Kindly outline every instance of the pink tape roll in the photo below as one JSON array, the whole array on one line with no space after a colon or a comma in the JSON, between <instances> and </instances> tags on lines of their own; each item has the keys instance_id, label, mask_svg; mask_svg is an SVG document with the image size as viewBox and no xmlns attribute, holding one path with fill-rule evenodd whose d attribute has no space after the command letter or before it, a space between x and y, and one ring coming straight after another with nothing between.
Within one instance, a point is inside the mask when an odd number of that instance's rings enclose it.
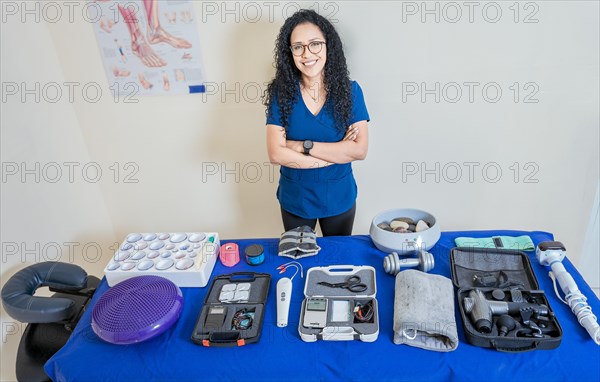
<instances>
[{"instance_id":1,"label":"pink tape roll","mask_svg":"<svg viewBox=\"0 0 600 382\"><path fill-rule=\"evenodd\" d=\"M223 264L228 267L231 267L235 265L240 261L239 254L239 246L235 243L226 243L221 245L219 258Z\"/></svg>"}]
</instances>

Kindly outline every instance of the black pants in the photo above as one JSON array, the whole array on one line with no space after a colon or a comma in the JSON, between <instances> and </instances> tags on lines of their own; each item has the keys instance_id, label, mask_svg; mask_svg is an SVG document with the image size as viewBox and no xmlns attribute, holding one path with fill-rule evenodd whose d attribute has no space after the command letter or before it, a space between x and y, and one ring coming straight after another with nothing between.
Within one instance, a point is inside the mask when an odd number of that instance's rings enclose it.
<instances>
[{"instance_id":1,"label":"black pants","mask_svg":"<svg viewBox=\"0 0 600 382\"><path fill-rule=\"evenodd\" d=\"M352 234L353 225L356 209L356 204L354 204L352 208L345 212L339 215L318 219L321 229L323 236L347 236ZM281 209L281 213L285 231L288 231L294 228L305 225L309 226L314 230L316 226L317 219L306 219L290 213L282 208Z\"/></svg>"}]
</instances>

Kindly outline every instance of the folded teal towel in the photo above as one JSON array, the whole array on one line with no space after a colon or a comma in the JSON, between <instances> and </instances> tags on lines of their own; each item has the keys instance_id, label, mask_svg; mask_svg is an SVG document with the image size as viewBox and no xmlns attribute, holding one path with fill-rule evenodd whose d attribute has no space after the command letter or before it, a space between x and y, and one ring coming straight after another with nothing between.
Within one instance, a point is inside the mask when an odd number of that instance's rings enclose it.
<instances>
[{"instance_id":1,"label":"folded teal towel","mask_svg":"<svg viewBox=\"0 0 600 382\"><path fill-rule=\"evenodd\" d=\"M485 238L481 238L459 237L455 239L456 245L460 247L494 248L502 248L526 251L530 251L535 249L534 244L529 236L525 235L519 237L503 236L497 236Z\"/></svg>"}]
</instances>

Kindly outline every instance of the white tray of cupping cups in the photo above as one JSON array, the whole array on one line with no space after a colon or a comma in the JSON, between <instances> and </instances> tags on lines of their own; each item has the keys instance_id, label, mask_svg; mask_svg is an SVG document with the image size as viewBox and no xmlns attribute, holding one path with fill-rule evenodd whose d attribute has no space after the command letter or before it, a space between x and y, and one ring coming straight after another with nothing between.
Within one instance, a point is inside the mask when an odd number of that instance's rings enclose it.
<instances>
[{"instance_id":1,"label":"white tray of cupping cups","mask_svg":"<svg viewBox=\"0 0 600 382\"><path fill-rule=\"evenodd\" d=\"M132 233L127 235L105 268L104 272L108 283L111 287L122 281L136 276L147 275L161 276L170 280L180 287L203 287L207 285L219 253L220 245L218 234L214 232L176 232L174 233Z\"/></svg>"}]
</instances>

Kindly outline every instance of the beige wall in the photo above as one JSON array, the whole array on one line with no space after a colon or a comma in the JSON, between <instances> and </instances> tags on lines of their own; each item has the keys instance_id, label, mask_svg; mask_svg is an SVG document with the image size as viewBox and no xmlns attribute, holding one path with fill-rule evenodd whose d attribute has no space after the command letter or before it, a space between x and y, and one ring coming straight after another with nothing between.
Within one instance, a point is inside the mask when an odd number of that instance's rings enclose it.
<instances>
[{"instance_id":1,"label":"beige wall","mask_svg":"<svg viewBox=\"0 0 600 382\"><path fill-rule=\"evenodd\" d=\"M579 261L599 177L599 31L598 2L521 2L516 23L513 2L478 2L469 23L469 9L458 2L463 17L453 24L457 11L442 2L427 2L433 14L422 13L422 2L352 2L318 2L322 14L333 16L344 41L352 77L361 83L372 120L368 160L354 165L359 187L359 202L354 234L367 234L371 218L381 210L396 207L424 208L437 216L444 230L499 229L547 230L568 246L570 259ZM2 102L2 162L49 165L51 163L78 162L73 184L65 176L57 183L10 176L2 182L2 233L3 253L1 276L2 283L25 263L56 257L51 248L62 248L63 259L83 265L89 272L100 276L114 243L131 231L217 230L223 238L277 237L282 229L275 194L278 169L266 164L264 110L255 94L273 76L272 49L284 9L291 12L297 4L254 2L263 13L259 20L245 2L228 2L231 13L224 12L222 2L194 2L210 95L138 97L139 103L114 102L107 84L93 30L82 17L51 23L22 22L18 16L7 17L2 24L2 82L29 83L71 82L100 84L104 94L97 103L86 102L80 95L72 103L64 97L58 103L22 101L15 95ZM2 380L13 379L14 356L20 329L2 310ZM103 171L102 179L94 184L81 177L82 166L99 166ZM67 257L69 241L77 243L72 260ZM123 176L135 168L134 183L125 182ZM439 82L439 102L435 101L436 92L424 94L424 89L434 89ZM121 168L119 180L114 180L114 162ZM497 7L503 11L500 20L493 23ZM536 104L523 101L531 92ZM474 86L473 103L469 99L469 86ZM492 103L497 87L503 94ZM99 259L94 253L97 246L103 251ZM26 244L14 250L11 243ZM314 7L315 2L298 3Z\"/></svg>"},{"instance_id":2,"label":"beige wall","mask_svg":"<svg viewBox=\"0 0 600 382\"><path fill-rule=\"evenodd\" d=\"M35 91L22 102L20 96L9 96L12 91L8 83L27 83L27 88L34 90L37 82L41 88L50 83L63 84L66 80L58 52L47 24L12 22L2 22L2 54L1 73L3 88L2 96L1 129L2 190L1 195L1 232L2 252L0 282L3 286L8 278L28 264L41 261L64 261L79 264L91 273L100 275L110 255L112 244L116 238L101 186L109 178L105 175L96 183L87 181L81 173L85 165L87 179L97 178L92 169L104 159L90 157L88 147L94 143L85 141L74 106L65 96L54 103L45 102L43 95L36 103ZM1 309L1 380L13 380L16 350L25 325L16 322ZM69 175L69 167L73 169L73 176ZM53 100L56 95L47 93Z\"/></svg>"}]
</instances>

